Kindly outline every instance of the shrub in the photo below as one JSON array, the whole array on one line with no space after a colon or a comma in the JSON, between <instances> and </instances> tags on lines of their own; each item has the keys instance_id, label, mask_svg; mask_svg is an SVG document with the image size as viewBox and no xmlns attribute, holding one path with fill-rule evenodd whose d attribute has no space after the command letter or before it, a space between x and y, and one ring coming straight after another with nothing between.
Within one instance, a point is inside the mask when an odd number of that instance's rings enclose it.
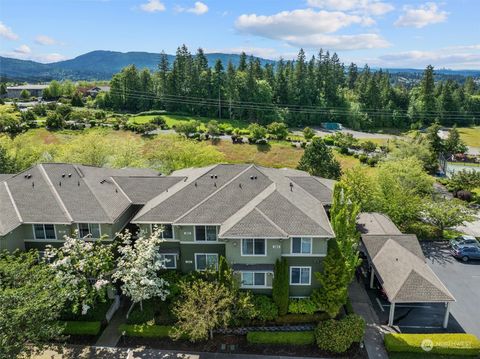
<instances>
[{"instance_id":1,"label":"shrub","mask_svg":"<svg viewBox=\"0 0 480 359\"><path fill-rule=\"evenodd\" d=\"M349 150L348 147L340 147L339 152L341 153L339 154L347 155L349 154Z\"/></svg>"},{"instance_id":2,"label":"shrub","mask_svg":"<svg viewBox=\"0 0 480 359\"><path fill-rule=\"evenodd\" d=\"M360 157L359 158L360 162L366 164L369 158L367 155L362 154L358 156Z\"/></svg>"},{"instance_id":3,"label":"shrub","mask_svg":"<svg viewBox=\"0 0 480 359\"><path fill-rule=\"evenodd\" d=\"M387 333L384 338L386 349L390 352L426 353L426 351L422 348L426 343L433 344L429 353L433 354L452 355L469 355L476 356L480 351L480 342L476 336L471 334L407 334Z\"/></svg>"},{"instance_id":4,"label":"shrub","mask_svg":"<svg viewBox=\"0 0 480 359\"><path fill-rule=\"evenodd\" d=\"M142 303L143 311L141 309L139 304L135 304L135 306L128 316L126 323L129 324L143 324L148 322L154 320L155 312L155 304L153 300L149 300Z\"/></svg>"},{"instance_id":5,"label":"shrub","mask_svg":"<svg viewBox=\"0 0 480 359\"><path fill-rule=\"evenodd\" d=\"M265 295L255 295L253 298L253 302L255 309L255 319L263 321L270 321L275 319L278 315L278 308L271 298Z\"/></svg>"},{"instance_id":6,"label":"shrub","mask_svg":"<svg viewBox=\"0 0 480 359\"><path fill-rule=\"evenodd\" d=\"M439 229L432 225L426 223L420 222L413 222L404 228L404 232L408 233L412 233L416 235L419 239L424 240L433 240L437 239L441 237L441 233Z\"/></svg>"},{"instance_id":7,"label":"shrub","mask_svg":"<svg viewBox=\"0 0 480 359\"><path fill-rule=\"evenodd\" d=\"M303 298L299 299L294 299L290 300L288 309L289 313L298 314L314 314L318 309L313 301L309 298Z\"/></svg>"},{"instance_id":8,"label":"shrub","mask_svg":"<svg viewBox=\"0 0 480 359\"><path fill-rule=\"evenodd\" d=\"M279 122L273 122L268 125L267 126L267 130L270 135L272 135L274 139L279 140L284 140L288 135L288 128L286 124Z\"/></svg>"},{"instance_id":9,"label":"shrub","mask_svg":"<svg viewBox=\"0 0 480 359\"><path fill-rule=\"evenodd\" d=\"M249 141L253 141L254 144L258 140L263 139L266 137L267 133L267 129L264 127L256 123L253 123L248 126L248 130L250 134L249 139Z\"/></svg>"},{"instance_id":10,"label":"shrub","mask_svg":"<svg viewBox=\"0 0 480 359\"><path fill-rule=\"evenodd\" d=\"M308 140L312 139L315 135L315 131L309 127L305 127L303 130L303 134L305 139Z\"/></svg>"},{"instance_id":11,"label":"shrub","mask_svg":"<svg viewBox=\"0 0 480 359\"><path fill-rule=\"evenodd\" d=\"M249 332L247 335L247 342L253 344L268 344L291 345L310 345L315 342L314 331L301 331L299 332Z\"/></svg>"},{"instance_id":12,"label":"shrub","mask_svg":"<svg viewBox=\"0 0 480 359\"><path fill-rule=\"evenodd\" d=\"M371 167L375 167L379 161L378 157L371 157L369 158L368 159L367 164Z\"/></svg>"},{"instance_id":13,"label":"shrub","mask_svg":"<svg viewBox=\"0 0 480 359\"><path fill-rule=\"evenodd\" d=\"M334 145L334 139L328 136L324 136L326 137L323 137L323 140L326 145L330 146Z\"/></svg>"},{"instance_id":14,"label":"shrub","mask_svg":"<svg viewBox=\"0 0 480 359\"><path fill-rule=\"evenodd\" d=\"M89 322L79 321L67 321L63 333L67 335L90 335L94 336L98 335L101 329L101 323L98 321Z\"/></svg>"},{"instance_id":15,"label":"shrub","mask_svg":"<svg viewBox=\"0 0 480 359\"><path fill-rule=\"evenodd\" d=\"M141 325L133 325L123 324L119 326L119 332L123 335L124 331L126 336L136 337L153 338L168 338L172 327L170 326L148 325L145 324Z\"/></svg>"},{"instance_id":16,"label":"shrub","mask_svg":"<svg viewBox=\"0 0 480 359\"><path fill-rule=\"evenodd\" d=\"M348 314L345 318L338 320L331 319L323 322L320 322L315 331L316 342L320 349L336 353L343 353L349 349L354 342L361 342L363 338L365 330L365 320L361 317L355 314Z\"/></svg>"},{"instance_id":17,"label":"shrub","mask_svg":"<svg viewBox=\"0 0 480 359\"><path fill-rule=\"evenodd\" d=\"M93 307L89 309L85 315L72 313L71 311L63 313L62 312L61 319L65 321L74 321L91 322L98 321L100 322L106 320L106 314L113 302L112 300L106 300L108 301L96 303Z\"/></svg>"},{"instance_id":18,"label":"shrub","mask_svg":"<svg viewBox=\"0 0 480 359\"><path fill-rule=\"evenodd\" d=\"M283 316L280 316L275 319L275 323L280 325L293 324L317 323L330 318L327 314L322 312L323 313L307 314L287 314Z\"/></svg>"}]
</instances>

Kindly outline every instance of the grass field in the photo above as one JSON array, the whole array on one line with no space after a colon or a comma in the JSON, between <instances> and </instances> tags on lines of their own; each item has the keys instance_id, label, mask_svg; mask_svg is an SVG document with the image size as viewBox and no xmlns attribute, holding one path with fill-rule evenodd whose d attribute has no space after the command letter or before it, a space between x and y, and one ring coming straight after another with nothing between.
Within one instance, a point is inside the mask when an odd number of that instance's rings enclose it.
<instances>
[{"instance_id":1,"label":"grass field","mask_svg":"<svg viewBox=\"0 0 480 359\"><path fill-rule=\"evenodd\" d=\"M475 126L477 127L466 127L458 128L460 135L461 139L465 142L466 145L476 147L480 147L480 126Z\"/></svg>"},{"instance_id":2,"label":"grass field","mask_svg":"<svg viewBox=\"0 0 480 359\"><path fill-rule=\"evenodd\" d=\"M165 119L166 123L170 128L180 121L185 121L196 120L201 122L203 128L205 128L205 124L212 120L217 120L217 119L205 117L201 117L182 115L160 115L162 117ZM150 122L153 118L159 115L140 115L141 116L133 116L129 118L129 122L140 124ZM237 120L222 120L218 123L227 125L238 128L244 128L248 127L248 123L243 121Z\"/></svg>"}]
</instances>

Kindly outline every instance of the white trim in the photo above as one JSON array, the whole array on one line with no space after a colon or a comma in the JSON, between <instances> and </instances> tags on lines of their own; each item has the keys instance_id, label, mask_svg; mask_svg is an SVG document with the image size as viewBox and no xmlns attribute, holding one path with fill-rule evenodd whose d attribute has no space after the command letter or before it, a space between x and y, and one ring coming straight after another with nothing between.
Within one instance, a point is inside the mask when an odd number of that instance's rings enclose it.
<instances>
[{"instance_id":1,"label":"white trim","mask_svg":"<svg viewBox=\"0 0 480 359\"><path fill-rule=\"evenodd\" d=\"M273 276L273 271L264 271L248 270L246 271L238 271L241 275L241 279L240 286L241 288L250 289L270 289L273 287L267 285L267 276L269 273ZM255 274L258 273L263 273L264 277L264 285L254 285L256 284L250 285L244 285L244 274L247 273L252 273L253 275L253 280L255 284Z\"/></svg>"},{"instance_id":2,"label":"white trim","mask_svg":"<svg viewBox=\"0 0 480 359\"><path fill-rule=\"evenodd\" d=\"M172 229L172 237L168 238L165 238L163 235L164 232L162 230L162 237L160 237L166 241L170 241L175 240L173 226L173 224L169 223L150 223L149 226L150 230L150 234L154 233L153 232L153 225L160 226L171 225Z\"/></svg>"},{"instance_id":3,"label":"white trim","mask_svg":"<svg viewBox=\"0 0 480 359\"><path fill-rule=\"evenodd\" d=\"M111 177L109 177L114 184L127 199L130 203L131 204L133 204L133 202L130 198L118 184L114 179L112 175Z\"/></svg>"},{"instance_id":4,"label":"white trim","mask_svg":"<svg viewBox=\"0 0 480 359\"><path fill-rule=\"evenodd\" d=\"M41 241L45 241L54 242L58 240L55 224L48 223L37 223L35 224L31 224L32 228L34 241L40 242ZM45 227L46 224L49 225L53 225L54 229L55 239L47 239ZM42 225L45 239L37 239L35 231L35 225Z\"/></svg>"},{"instance_id":5,"label":"white trim","mask_svg":"<svg viewBox=\"0 0 480 359\"><path fill-rule=\"evenodd\" d=\"M206 255L204 256L212 255L216 256L216 263L215 267L218 271L218 257L219 257L218 253L194 253L195 269L195 270L199 271L203 271L206 269L198 269L197 264L197 255Z\"/></svg>"},{"instance_id":6,"label":"white trim","mask_svg":"<svg viewBox=\"0 0 480 359\"><path fill-rule=\"evenodd\" d=\"M326 257L326 254L290 254L286 253L288 254L281 254L282 257L317 257L321 258Z\"/></svg>"},{"instance_id":7,"label":"white trim","mask_svg":"<svg viewBox=\"0 0 480 359\"><path fill-rule=\"evenodd\" d=\"M291 266L289 270L290 276L289 283L290 285L301 286L310 286L311 284L312 267L310 266ZM307 283L292 283L292 269L309 269L309 282ZM301 280L301 270L300 273L299 279Z\"/></svg>"},{"instance_id":8,"label":"white trim","mask_svg":"<svg viewBox=\"0 0 480 359\"><path fill-rule=\"evenodd\" d=\"M93 239L100 239L102 236L101 223L91 222L81 222L77 223L78 237L80 239L88 239L86 238ZM88 228L89 234L83 237L80 236L80 230L79 225L81 224L87 224ZM98 238L92 237L90 226L92 224L98 225L99 231L99 236Z\"/></svg>"},{"instance_id":9,"label":"white trim","mask_svg":"<svg viewBox=\"0 0 480 359\"><path fill-rule=\"evenodd\" d=\"M241 256L244 257L266 257L267 255L267 243L268 245L267 239L263 238L242 238L241 241ZM244 240L251 240L249 239L253 240L253 252L255 252L255 240L264 240L264 244L265 252L264 254L244 254L244 250L243 252L244 246Z\"/></svg>"},{"instance_id":10,"label":"white trim","mask_svg":"<svg viewBox=\"0 0 480 359\"><path fill-rule=\"evenodd\" d=\"M293 255L306 255L304 254L311 255L313 252L313 238L311 237L291 237L290 242L290 254ZM310 245L310 251L307 253L299 252L301 253L294 253L293 250L293 240L296 239L300 239L300 250L302 250L302 241L306 239L309 239Z\"/></svg>"},{"instance_id":11,"label":"white trim","mask_svg":"<svg viewBox=\"0 0 480 359\"><path fill-rule=\"evenodd\" d=\"M177 269L177 258L178 254L174 253L160 253L161 256L166 256L166 255L175 257L174 258L174 267L167 267L166 264L168 262L165 262L165 269ZM164 260L167 258L163 258Z\"/></svg>"}]
</instances>

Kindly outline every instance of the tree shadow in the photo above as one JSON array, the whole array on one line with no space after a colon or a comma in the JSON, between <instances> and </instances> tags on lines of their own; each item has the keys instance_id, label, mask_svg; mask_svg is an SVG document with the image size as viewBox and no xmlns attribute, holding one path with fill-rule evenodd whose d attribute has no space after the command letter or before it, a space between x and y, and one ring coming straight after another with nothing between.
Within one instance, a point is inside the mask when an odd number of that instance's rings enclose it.
<instances>
[{"instance_id":1,"label":"tree shadow","mask_svg":"<svg viewBox=\"0 0 480 359\"><path fill-rule=\"evenodd\" d=\"M451 254L450 244L446 240L441 242L420 242L422 249L424 253L425 257L433 263L437 263L443 265L450 263L452 263L455 259Z\"/></svg>"}]
</instances>

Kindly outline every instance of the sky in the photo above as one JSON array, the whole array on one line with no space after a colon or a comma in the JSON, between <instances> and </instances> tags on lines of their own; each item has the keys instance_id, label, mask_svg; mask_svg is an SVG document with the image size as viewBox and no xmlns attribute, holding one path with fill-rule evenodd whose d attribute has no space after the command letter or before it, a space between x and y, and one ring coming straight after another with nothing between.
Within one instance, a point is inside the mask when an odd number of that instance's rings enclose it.
<instances>
[{"instance_id":1,"label":"sky","mask_svg":"<svg viewBox=\"0 0 480 359\"><path fill-rule=\"evenodd\" d=\"M437 68L466 69L480 69L480 0L454 0L432 1L410 0L164 0L0 0L0 55L48 63L72 58L93 50L165 52L173 54L179 45L186 44L193 53L200 46L207 52L245 53L271 59L293 59L302 47L309 56L316 54L320 48L338 53L344 63L354 62L361 66L367 63L373 67L404 68L423 68L430 63Z\"/></svg>"}]
</instances>

